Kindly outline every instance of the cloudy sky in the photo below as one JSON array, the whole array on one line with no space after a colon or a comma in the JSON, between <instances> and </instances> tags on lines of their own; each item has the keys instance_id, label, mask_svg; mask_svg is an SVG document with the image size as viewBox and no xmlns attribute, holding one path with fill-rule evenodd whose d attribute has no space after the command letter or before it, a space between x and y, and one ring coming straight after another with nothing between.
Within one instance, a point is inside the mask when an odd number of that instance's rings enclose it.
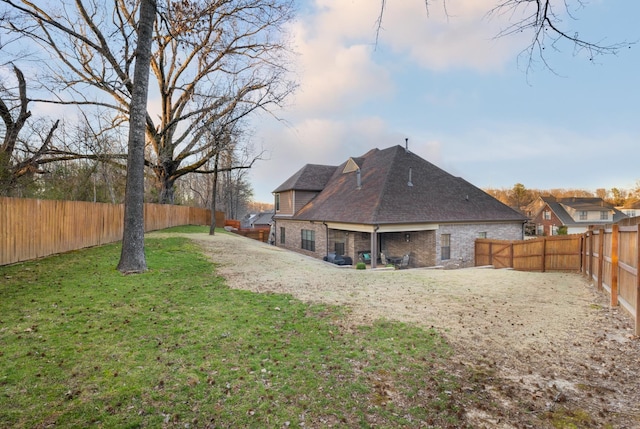
<instances>
[{"instance_id":1,"label":"cloudy sky","mask_svg":"<svg viewBox=\"0 0 640 429\"><path fill-rule=\"evenodd\" d=\"M255 123L254 147L266 149L265 158L249 173L257 201L273 202L272 191L306 163L338 165L352 156L359 156L371 149L403 145L408 137L410 151L481 188L511 188L517 182L531 189L572 188L632 188L640 178L640 43L620 50L617 54L589 59L585 52L576 52L571 44L560 44L555 52L549 45L544 53L552 72L537 61L529 71L527 58L518 54L529 45L532 35L525 32L505 38L493 37L509 25L510 16L486 16L498 0L446 0L446 10L441 1L431 1L427 12L423 0L388 0L379 37L376 44L376 23L382 2L373 0L302 0L296 23L290 29L297 55L293 65L300 87L285 109L276 113L282 120L263 118ZM572 1L571 17L560 10L563 28L601 44L640 41L640 30L636 21L640 13L640 2L633 0L592 0L581 9Z\"/></svg>"}]
</instances>

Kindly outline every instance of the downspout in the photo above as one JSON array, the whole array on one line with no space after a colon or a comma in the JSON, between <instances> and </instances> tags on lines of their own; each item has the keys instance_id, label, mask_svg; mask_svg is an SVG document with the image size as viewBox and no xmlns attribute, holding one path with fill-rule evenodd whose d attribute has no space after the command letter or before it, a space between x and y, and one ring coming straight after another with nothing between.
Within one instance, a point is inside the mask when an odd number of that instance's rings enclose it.
<instances>
[{"instance_id":1,"label":"downspout","mask_svg":"<svg viewBox=\"0 0 640 429\"><path fill-rule=\"evenodd\" d=\"M325 257L328 257L328 246L329 242L328 233L328 225L325 220L321 223L325 226L325 242L326 240L325 247Z\"/></svg>"},{"instance_id":2,"label":"downspout","mask_svg":"<svg viewBox=\"0 0 640 429\"><path fill-rule=\"evenodd\" d=\"M276 219L272 217L273 223L273 237L274 241L272 244L277 247L278 247L277 242L278 242L277 235L277 221Z\"/></svg>"},{"instance_id":3,"label":"downspout","mask_svg":"<svg viewBox=\"0 0 640 429\"><path fill-rule=\"evenodd\" d=\"M374 227L371 239L371 245L372 251L371 249L372 254L371 255L371 268L373 269L377 267L377 256L378 252L377 245L377 232L379 229L379 225L376 224Z\"/></svg>"}]
</instances>

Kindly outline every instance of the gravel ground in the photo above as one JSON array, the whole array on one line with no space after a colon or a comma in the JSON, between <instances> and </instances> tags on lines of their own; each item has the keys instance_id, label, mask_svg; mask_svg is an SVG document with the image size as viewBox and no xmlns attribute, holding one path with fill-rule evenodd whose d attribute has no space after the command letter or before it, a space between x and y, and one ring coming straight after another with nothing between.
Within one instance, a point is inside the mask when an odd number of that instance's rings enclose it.
<instances>
[{"instance_id":1,"label":"gravel ground","mask_svg":"<svg viewBox=\"0 0 640 429\"><path fill-rule=\"evenodd\" d=\"M349 308L349 323L366 324L381 317L436 328L454 348L453 367L446 369L481 381L483 391L499 406L499 412L468 408L465 415L472 426L492 428L549 427L584 427L640 428L640 340L633 334L631 317L621 309L608 309L608 295L599 292L579 273L532 273L486 268L451 270L423 269L392 270L382 269L364 271L341 267L235 235L190 234L186 236L200 243L230 287L258 292L287 293L303 301L342 305Z\"/></svg>"}]
</instances>

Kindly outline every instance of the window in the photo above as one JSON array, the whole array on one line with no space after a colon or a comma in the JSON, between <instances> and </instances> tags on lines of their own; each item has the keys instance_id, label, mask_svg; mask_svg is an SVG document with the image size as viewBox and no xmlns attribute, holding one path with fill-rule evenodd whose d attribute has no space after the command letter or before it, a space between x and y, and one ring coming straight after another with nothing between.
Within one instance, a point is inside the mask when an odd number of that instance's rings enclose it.
<instances>
[{"instance_id":1,"label":"window","mask_svg":"<svg viewBox=\"0 0 640 429\"><path fill-rule=\"evenodd\" d=\"M277 213L280 209L280 195L281 194L277 193L275 195L275 210Z\"/></svg>"},{"instance_id":2,"label":"window","mask_svg":"<svg viewBox=\"0 0 640 429\"><path fill-rule=\"evenodd\" d=\"M478 238L485 239L487 238L487 232L479 232L478 234Z\"/></svg>"},{"instance_id":3,"label":"window","mask_svg":"<svg viewBox=\"0 0 640 429\"><path fill-rule=\"evenodd\" d=\"M441 234L441 260L449 260L450 258L450 234Z\"/></svg>"},{"instance_id":4,"label":"window","mask_svg":"<svg viewBox=\"0 0 640 429\"><path fill-rule=\"evenodd\" d=\"M608 220L608 212L604 211L601 211L600 215L600 219L603 220Z\"/></svg>"},{"instance_id":5,"label":"window","mask_svg":"<svg viewBox=\"0 0 640 429\"><path fill-rule=\"evenodd\" d=\"M537 235L543 236L544 234L544 225L542 224L538 224L537 227Z\"/></svg>"},{"instance_id":6,"label":"window","mask_svg":"<svg viewBox=\"0 0 640 429\"><path fill-rule=\"evenodd\" d=\"M543 219L546 220L551 220L551 212L549 210L545 210L543 213Z\"/></svg>"},{"instance_id":7,"label":"window","mask_svg":"<svg viewBox=\"0 0 640 429\"><path fill-rule=\"evenodd\" d=\"M280 227L280 242L281 244L285 244L285 227Z\"/></svg>"},{"instance_id":8,"label":"window","mask_svg":"<svg viewBox=\"0 0 640 429\"><path fill-rule=\"evenodd\" d=\"M336 255L344 255L345 253L345 243L341 242L336 242L335 245L335 251Z\"/></svg>"},{"instance_id":9,"label":"window","mask_svg":"<svg viewBox=\"0 0 640 429\"><path fill-rule=\"evenodd\" d=\"M579 220L587 220L588 216L588 212L586 211L579 211Z\"/></svg>"},{"instance_id":10,"label":"window","mask_svg":"<svg viewBox=\"0 0 640 429\"><path fill-rule=\"evenodd\" d=\"M311 251L315 251L315 231L311 230L304 230L304 228L301 232L302 245L302 249Z\"/></svg>"}]
</instances>

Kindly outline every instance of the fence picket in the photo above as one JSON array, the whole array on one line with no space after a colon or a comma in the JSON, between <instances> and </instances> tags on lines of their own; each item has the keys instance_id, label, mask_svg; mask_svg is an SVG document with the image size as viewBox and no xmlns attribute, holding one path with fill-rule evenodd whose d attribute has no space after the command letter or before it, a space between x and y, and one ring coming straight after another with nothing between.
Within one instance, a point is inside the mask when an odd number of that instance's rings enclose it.
<instances>
[{"instance_id":1,"label":"fence picket","mask_svg":"<svg viewBox=\"0 0 640 429\"><path fill-rule=\"evenodd\" d=\"M37 258L58 253L122 240L124 206L120 204L95 203L76 201L42 200L0 197L0 265L4 265ZM145 232L180 225L210 225L210 210L192 207L151 204L145 204ZM224 213L216 212L216 224L223 227Z\"/></svg>"}]
</instances>

